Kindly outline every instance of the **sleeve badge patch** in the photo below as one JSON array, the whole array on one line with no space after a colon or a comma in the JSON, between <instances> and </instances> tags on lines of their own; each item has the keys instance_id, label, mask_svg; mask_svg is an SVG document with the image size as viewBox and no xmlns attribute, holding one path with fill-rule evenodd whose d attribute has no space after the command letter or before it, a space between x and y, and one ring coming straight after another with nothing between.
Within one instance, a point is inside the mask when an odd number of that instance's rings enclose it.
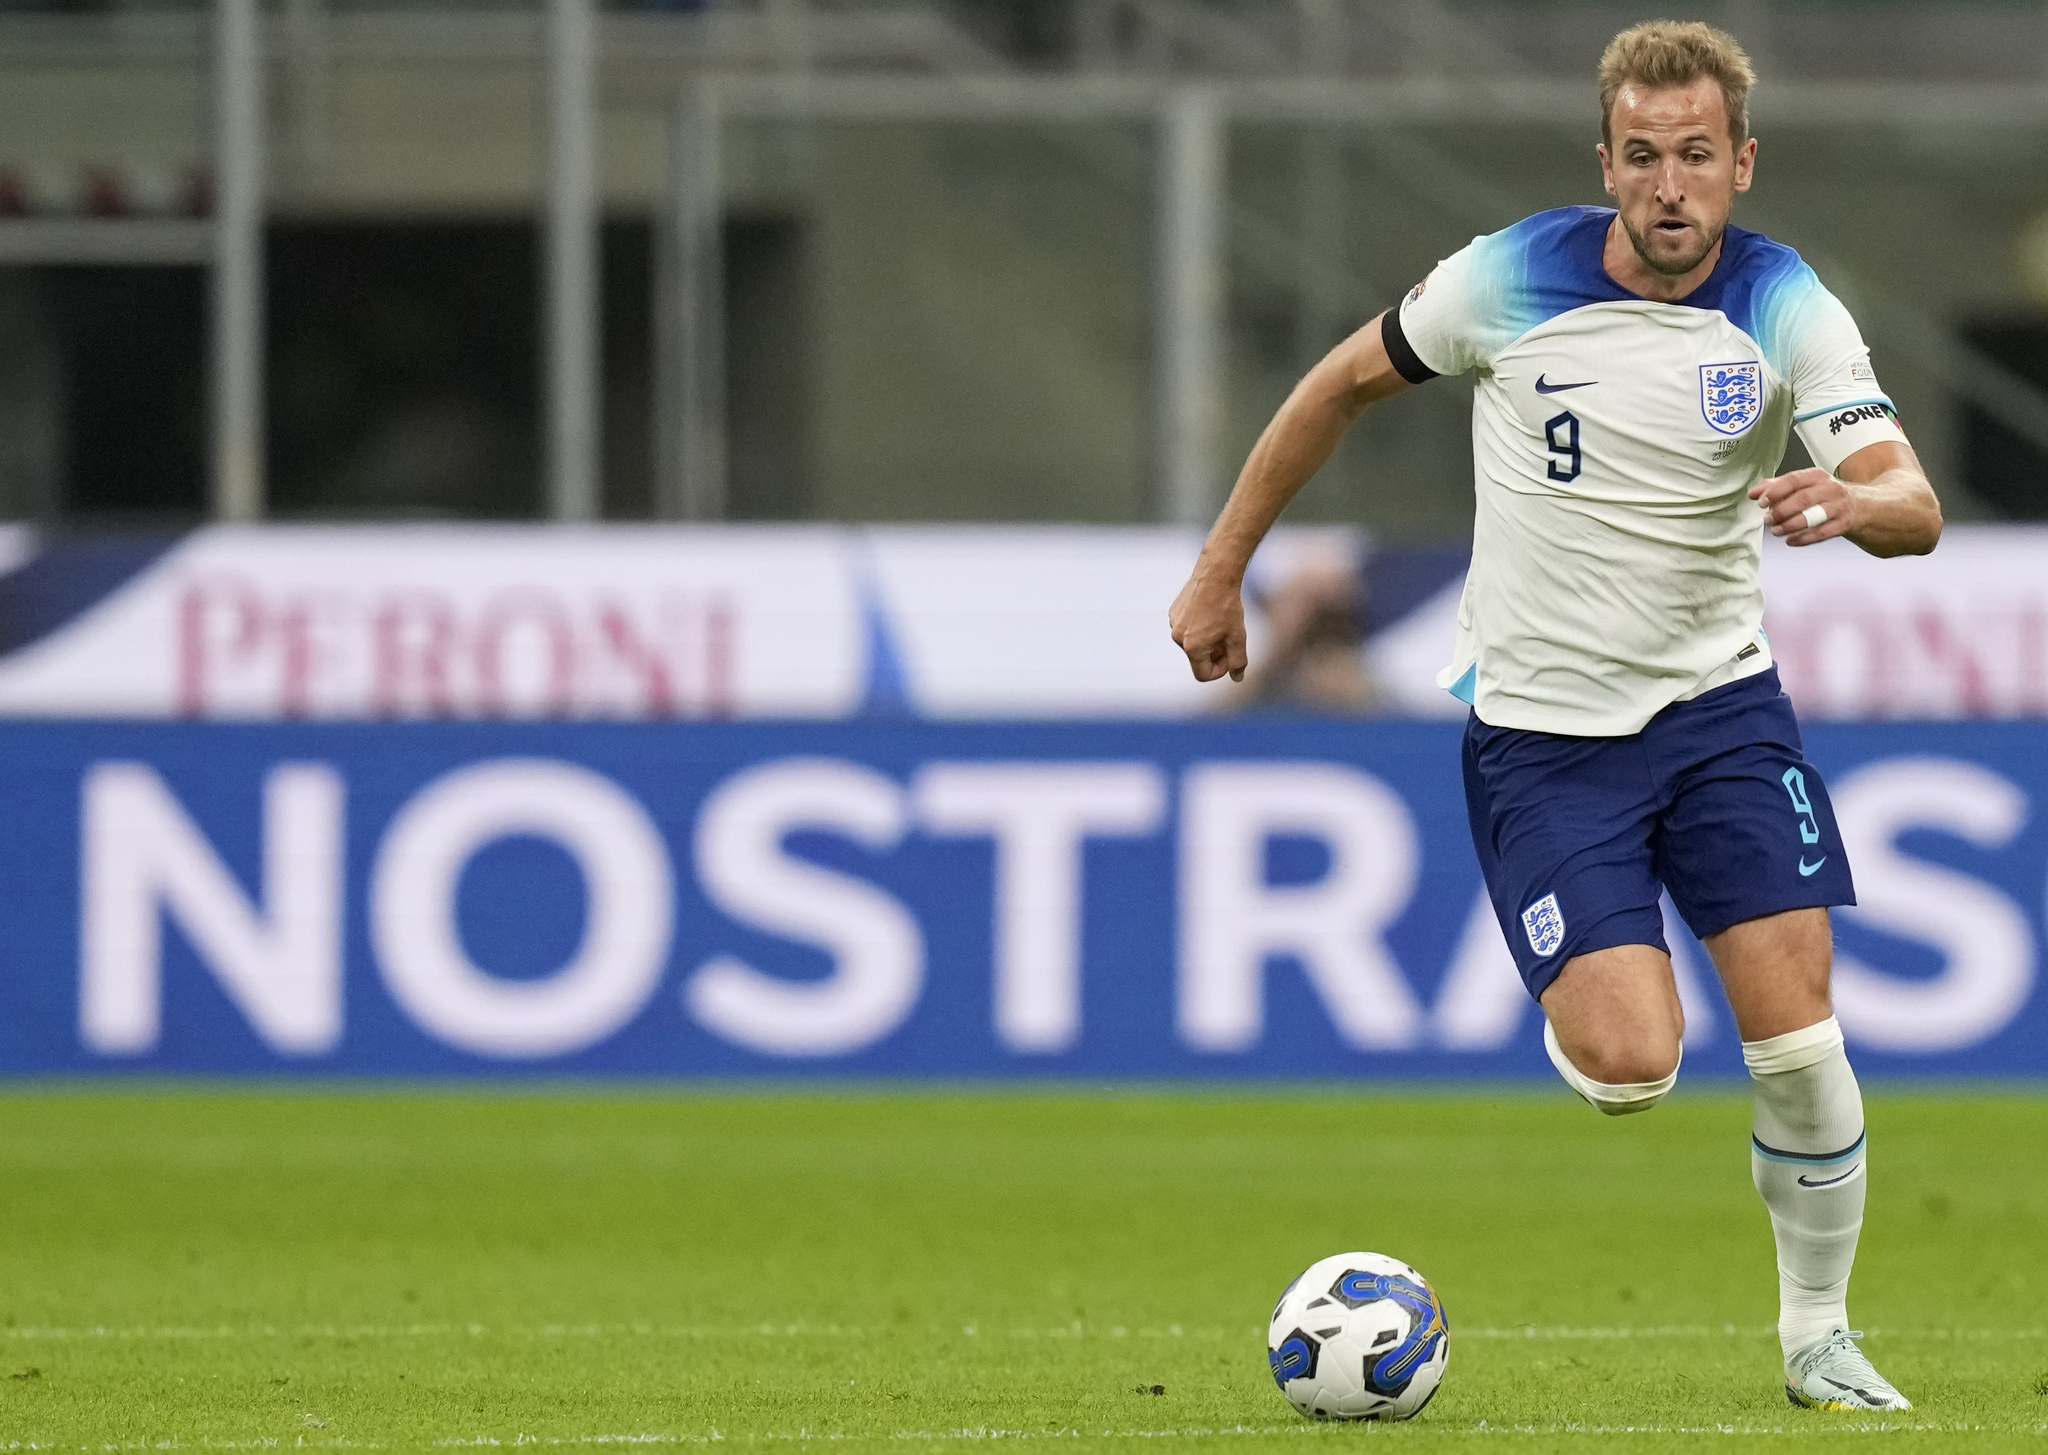
<instances>
[{"instance_id":1,"label":"sleeve badge patch","mask_svg":"<svg viewBox=\"0 0 2048 1455\"><path fill-rule=\"evenodd\" d=\"M1701 410L1708 424L1720 434L1739 435L1753 424L1761 412L1762 396L1760 363L1748 362L1700 365Z\"/></svg>"},{"instance_id":2,"label":"sleeve badge patch","mask_svg":"<svg viewBox=\"0 0 2048 1455\"><path fill-rule=\"evenodd\" d=\"M1551 893L1532 903L1522 912L1521 917L1532 950L1540 958L1553 954L1562 944L1565 932L1565 923L1555 894Z\"/></svg>"}]
</instances>

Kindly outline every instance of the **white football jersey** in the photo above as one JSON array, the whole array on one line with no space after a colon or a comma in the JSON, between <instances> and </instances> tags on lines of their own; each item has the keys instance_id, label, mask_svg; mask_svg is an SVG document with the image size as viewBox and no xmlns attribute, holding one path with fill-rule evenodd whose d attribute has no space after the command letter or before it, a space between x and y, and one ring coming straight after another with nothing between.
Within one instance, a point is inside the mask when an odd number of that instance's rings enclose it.
<instances>
[{"instance_id":1,"label":"white football jersey","mask_svg":"<svg viewBox=\"0 0 2048 1455\"><path fill-rule=\"evenodd\" d=\"M1471 244L1440 264L1382 325L1391 357L1406 378L1474 371L1473 448L1477 501L1473 556L1461 603L1454 659L1438 680L1491 725L1585 736L1631 735L1665 706L1769 666L1759 571L1764 513L1746 492L1778 467L1794 427L1817 465L1829 470L1869 443L1904 438L1852 318L1791 249L1731 225L1708 280L1675 304L1646 300L1620 287L1601 265L1611 209L1576 207L1544 212Z\"/></svg>"}]
</instances>

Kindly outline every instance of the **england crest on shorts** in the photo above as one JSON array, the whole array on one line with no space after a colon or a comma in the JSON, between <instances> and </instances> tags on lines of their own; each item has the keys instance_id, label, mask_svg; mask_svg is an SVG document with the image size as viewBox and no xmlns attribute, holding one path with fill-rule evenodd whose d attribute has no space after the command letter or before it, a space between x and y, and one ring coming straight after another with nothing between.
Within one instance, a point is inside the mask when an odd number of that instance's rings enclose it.
<instances>
[{"instance_id":1,"label":"england crest on shorts","mask_svg":"<svg viewBox=\"0 0 2048 1455\"><path fill-rule=\"evenodd\" d=\"M1532 949L1539 958L1549 956L1559 948L1564 938L1565 924L1555 893L1550 893L1530 905L1522 912L1521 918Z\"/></svg>"},{"instance_id":2,"label":"england crest on shorts","mask_svg":"<svg viewBox=\"0 0 2048 1455\"><path fill-rule=\"evenodd\" d=\"M1758 361L1700 365L1701 410L1712 429L1726 435L1739 435L1751 426L1762 410L1761 370Z\"/></svg>"}]
</instances>

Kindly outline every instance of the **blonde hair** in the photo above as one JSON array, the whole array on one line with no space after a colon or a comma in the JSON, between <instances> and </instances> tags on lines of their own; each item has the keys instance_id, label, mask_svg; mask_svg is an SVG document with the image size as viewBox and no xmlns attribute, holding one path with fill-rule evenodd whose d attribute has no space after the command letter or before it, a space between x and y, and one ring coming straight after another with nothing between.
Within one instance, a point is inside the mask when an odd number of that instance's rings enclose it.
<instances>
[{"instance_id":1,"label":"blonde hair","mask_svg":"<svg viewBox=\"0 0 2048 1455\"><path fill-rule=\"evenodd\" d=\"M1748 55L1731 35L1704 23L1658 20L1641 23L1618 34L1603 53L1598 70L1603 138L1611 142L1611 116L1617 94L1625 83L1651 88L1683 87L1706 75L1716 80L1722 92L1732 141L1739 146L1748 136L1747 97L1757 77Z\"/></svg>"}]
</instances>

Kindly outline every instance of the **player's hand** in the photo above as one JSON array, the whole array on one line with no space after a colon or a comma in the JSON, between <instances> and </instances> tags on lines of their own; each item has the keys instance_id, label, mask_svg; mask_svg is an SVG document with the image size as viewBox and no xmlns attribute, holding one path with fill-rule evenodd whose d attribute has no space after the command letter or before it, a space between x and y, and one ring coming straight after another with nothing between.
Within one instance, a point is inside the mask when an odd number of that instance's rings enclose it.
<instances>
[{"instance_id":1,"label":"player's hand","mask_svg":"<svg viewBox=\"0 0 2048 1455\"><path fill-rule=\"evenodd\" d=\"M1858 500L1847 483L1820 468L1807 468L1763 480L1748 493L1766 512L1772 534L1784 538L1790 546L1805 546L1852 532L1858 525ZM1808 525L1806 512L1817 505L1826 513L1819 525Z\"/></svg>"},{"instance_id":2,"label":"player's hand","mask_svg":"<svg viewBox=\"0 0 2048 1455\"><path fill-rule=\"evenodd\" d=\"M1199 562L1195 572L1180 592L1168 612L1173 641L1184 650L1196 680L1203 682L1215 681L1227 673L1233 681L1242 681L1248 660L1241 588L1237 579L1221 580L1205 572Z\"/></svg>"}]
</instances>

